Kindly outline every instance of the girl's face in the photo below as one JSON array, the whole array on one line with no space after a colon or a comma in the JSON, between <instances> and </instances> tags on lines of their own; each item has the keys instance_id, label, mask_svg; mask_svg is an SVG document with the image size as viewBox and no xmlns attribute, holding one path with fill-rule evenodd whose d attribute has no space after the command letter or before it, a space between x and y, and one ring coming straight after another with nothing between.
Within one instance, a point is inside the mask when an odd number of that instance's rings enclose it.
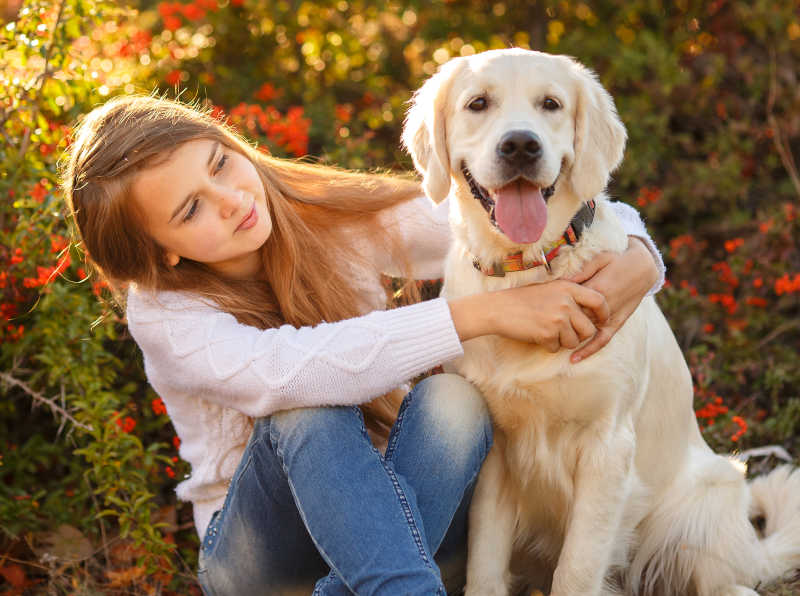
<instances>
[{"instance_id":1,"label":"girl's face","mask_svg":"<svg viewBox=\"0 0 800 596\"><path fill-rule=\"evenodd\" d=\"M165 162L146 169L136 175L132 187L133 197L145 215L148 232L164 250L167 262L174 267L182 257L203 263L228 276L243 278L257 277L262 268L259 250L272 232L272 224L262 183L252 162L246 157L214 140L198 139L179 146Z\"/></svg>"}]
</instances>

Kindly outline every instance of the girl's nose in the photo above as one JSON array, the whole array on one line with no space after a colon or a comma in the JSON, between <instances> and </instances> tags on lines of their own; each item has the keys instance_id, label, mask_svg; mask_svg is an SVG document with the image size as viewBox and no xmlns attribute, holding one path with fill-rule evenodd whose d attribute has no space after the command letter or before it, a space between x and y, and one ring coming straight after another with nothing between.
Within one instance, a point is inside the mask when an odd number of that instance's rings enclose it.
<instances>
[{"instance_id":1,"label":"girl's nose","mask_svg":"<svg viewBox=\"0 0 800 596\"><path fill-rule=\"evenodd\" d=\"M220 211L220 215L224 218L229 218L237 212L243 203L243 198L242 193L233 189L221 188L218 192L218 202Z\"/></svg>"}]
</instances>

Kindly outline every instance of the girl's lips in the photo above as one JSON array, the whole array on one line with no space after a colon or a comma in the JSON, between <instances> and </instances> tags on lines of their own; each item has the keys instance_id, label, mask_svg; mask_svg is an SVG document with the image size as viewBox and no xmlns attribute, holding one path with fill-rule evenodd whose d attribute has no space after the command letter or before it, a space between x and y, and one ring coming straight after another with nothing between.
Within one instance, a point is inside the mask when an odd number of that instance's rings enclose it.
<instances>
[{"instance_id":1,"label":"girl's lips","mask_svg":"<svg viewBox=\"0 0 800 596\"><path fill-rule=\"evenodd\" d=\"M255 208L255 200L248 213L243 219L238 226L235 231L247 230L252 227L257 223L258 219L258 215Z\"/></svg>"}]
</instances>

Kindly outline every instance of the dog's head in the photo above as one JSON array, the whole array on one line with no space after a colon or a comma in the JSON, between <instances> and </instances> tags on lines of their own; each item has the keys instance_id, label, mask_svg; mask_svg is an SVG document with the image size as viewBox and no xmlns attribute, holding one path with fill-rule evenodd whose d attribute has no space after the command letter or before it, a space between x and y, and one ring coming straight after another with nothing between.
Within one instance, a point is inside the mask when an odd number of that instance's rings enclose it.
<instances>
[{"instance_id":1,"label":"dog's head","mask_svg":"<svg viewBox=\"0 0 800 596\"><path fill-rule=\"evenodd\" d=\"M517 49L491 51L449 61L414 94L404 127L403 141L423 179L424 190L434 201L442 201L448 194L452 183L484 193L486 214L513 243L524 244L537 242L547 227L549 211L551 227L564 227L581 203L603 191L610 175L622 159L626 137L625 129L618 117L613 101L593 73L570 58Z\"/></svg>"}]
</instances>

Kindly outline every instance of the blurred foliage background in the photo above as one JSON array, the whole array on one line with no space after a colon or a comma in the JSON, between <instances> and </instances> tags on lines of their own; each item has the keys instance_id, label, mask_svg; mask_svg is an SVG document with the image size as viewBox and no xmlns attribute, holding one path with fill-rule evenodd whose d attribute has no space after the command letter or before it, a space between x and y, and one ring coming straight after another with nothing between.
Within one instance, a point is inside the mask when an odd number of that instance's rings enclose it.
<instances>
[{"instance_id":1,"label":"blurred foliage background","mask_svg":"<svg viewBox=\"0 0 800 596\"><path fill-rule=\"evenodd\" d=\"M306 155L351 168L411 169L410 160L398 148L405 105L414 89L449 58L495 48L517 46L572 55L595 70L614 97L630 136L625 159L610 188L611 195L638 207L667 260L669 285L658 296L690 364L695 379L697 416L707 439L717 450L734 451L764 445L782 447L796 463L800 450L800 252L798 248L800 183L796 157L800 152L800 4L795 0L605 0L599 1L363 0L183 0L174 2L85 0L0 0L0 463L0 594L199 594L194 579L197 544L189 506L176 502L173 487L188 472L161 401L146 384L140 356L102 283L92 277L71 237L56 184L58 159L69 143L69 127L80 114L118 93L154 93L204 102L223 114L264 150L289 158ZM774 587L774 594L798 593L798 583ZM758 461L754 468L773 466L775 458Z\"/></svg>"}]
</instances>

